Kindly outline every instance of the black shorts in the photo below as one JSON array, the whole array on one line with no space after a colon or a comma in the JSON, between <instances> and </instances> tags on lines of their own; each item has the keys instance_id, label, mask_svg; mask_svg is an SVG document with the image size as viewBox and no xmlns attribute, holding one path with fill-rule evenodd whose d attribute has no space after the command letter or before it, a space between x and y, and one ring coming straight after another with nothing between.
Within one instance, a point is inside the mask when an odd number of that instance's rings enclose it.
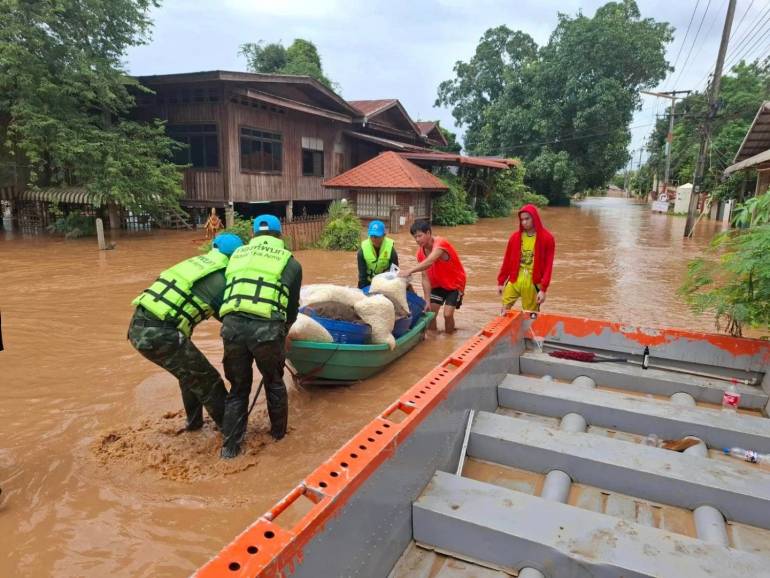
<instances>
[{"instance_id":1,"label":"black shorts","mask_svg":"<svg viewBox=\"0 0 770 578\"><path fill-rule=\"evenodd\" d=\"M443 305L447 305L458 309L462 306L463 294L460 290L451 290L438 287L431 288L430 301L432 304Z\"/></svg>"}]
</instances>

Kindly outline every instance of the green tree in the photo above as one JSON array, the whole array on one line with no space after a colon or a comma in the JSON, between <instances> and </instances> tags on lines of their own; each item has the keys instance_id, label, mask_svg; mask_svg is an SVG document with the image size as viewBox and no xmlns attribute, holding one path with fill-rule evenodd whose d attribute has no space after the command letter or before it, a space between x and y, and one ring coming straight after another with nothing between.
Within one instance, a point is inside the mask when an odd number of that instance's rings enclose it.
<instances>
[{"instance_id":1,"label":"green tree","mask_svg":"<svg viewBox=\"0 0 770 578\"><path fill-rule=\"evenodd\" d=\"M331 89L337 89L335 85L323 72L322 62L316 46L310 41L303 39L295 39L287 49L280 43L265 44L261 41L254 43L248 43L241 45L239 53L247 59L247 67L251 72L299 75L312 77Z\"/></svg>"},{"instance_id":2,"label":"green tree","mask_svg":"<svg viewBox=\"0 0 770 578\"><path fill-rule=\"evenodd\" d=\"M712 135L704 180L704 190L711 191L714 196L720 198L734 198L739 197L747 175L743 173L732 178L726 183L722 183L722 175L725 168L731 164L761 103L770 98L770 59L763 62L740 63L722 77L719 100L720 104L712 123ZM707 114L707 95L703 92L696 92L677 102L674 110L675 120L671 150L671 181L681 184L692 181L699 147L700 128ZM646 166L662 180L665 152L665 141L668 129L668 116L658 119L649 141L648 148L649 155Z\"/></svg>"},{"instance_id":3,"label":"green tree","mask_svg":"<svg viewBox=\"0 0 770 578\"><path fill-rule=\"evenodd\" d=\"M462 145L457 141L457 137L455 133L439 125L438 127L440 131L446 140L448 144L444 146L437 147L437 150L445 152L454 153L459 154L462 150Z\"/></svg>"},{"instance_id":4,"label":"green tree","mask_svg":"<svg viewBox=\"0 0 770 578\"><path fill-rule=\"evenodd\" d=\"M353 212L348 204L341 201L333 201L329 208L327 221L318 244L323 248L333 250L356 251L360 243L362 226L360 220Z\"/></svg>"},{"instance_id":5,"label":"green tree","mask_svg":"<svg viewBox=\"0 0 770 578\"><path fill-rule=\"evenodd\" d=\"M746 327L766 332L770 329L770 231L770 191L751 199L737 207L734 223L741 228L728 231L715 237L708 256L690 262L687 279L680 289L680 293L697 313L710 312L714 314L717 330L723 329L733 335L740 336Z\"/></svg>"},{"instance_id":6,"label":"green tree","mask_svg":"<svg viewBox=\"0 0 770 578\"><path fill-rule=\"evenodd\" d=\"M591 17L560 14L558 24L546 45L539 48L528 35L503 26L488 30L482 38L473 57L468 63L457 62L454 69L456 78L439 84L437 105L451 106L458 124L466 127L465 146L471 153L519 156L527 163L527 184L550 199L551 203L565 203L574 191L604 186L628 160L627 146L630 141L629 125L634 111L640 104L638 90L651 87L664 78L669 68L665 58L665 46L672 38L672 27L641 16L634 0L606 3Z\"/></svg>"},{"instance_id":7,"label":"green tree","mask_svg":"<svg viewBox=\"0 0 770 578\"><path fill-rule=\"evenodd\" d=\"M171 159L176 143L165 136L162 123L140 124L127 119L135 100L129 91L142 89L124 73L122 62L126 49L146 42L151 28L148 10L160 4L154 0L6 0L0 3L0 117L5 138L0 143L0 157L10 157L25 170L27 183L32 186L81 185L106 201L115 202L131 209L152 212L179 210L178 200L181 195L181 175Z\"/></svg>"},{"instance_id":8,"label":"green tree","mask_svg":"<svg viewBox=\"0 0 770 578\"><path fill-rule=\"evenodd\" d=\"M526 172L522 163L510 169L496 173L492 180L488 195L478 198L474 208L477 215L482 218L505 217L510 215L525 204L533 204L539 207L548 205L548 199L543 196L531 192L524 182Z\"/></svg>"}]
</instances>

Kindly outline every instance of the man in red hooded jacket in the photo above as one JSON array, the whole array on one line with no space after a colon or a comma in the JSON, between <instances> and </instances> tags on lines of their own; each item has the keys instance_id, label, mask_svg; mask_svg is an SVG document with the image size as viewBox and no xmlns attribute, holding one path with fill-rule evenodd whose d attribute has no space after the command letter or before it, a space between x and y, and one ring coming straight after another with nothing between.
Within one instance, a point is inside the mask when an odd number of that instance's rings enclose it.
<instances>
[{"instance_id":1,"label":"man in red hooded jacket","mask_svg":"<svg viewBox=\"0 0 770 578\"><path fill-rule=\"evenodd\" d=\"M519 230L513 233L509 239L503 261L498 276L498 291L502 296L503 307L509 310L520 296L523 310L537 311L546 298L546 292L550 284L555 250L555 241L553 236L543 225L536 207L528 203L519 210Z\"/></svg>"}]
</instances>

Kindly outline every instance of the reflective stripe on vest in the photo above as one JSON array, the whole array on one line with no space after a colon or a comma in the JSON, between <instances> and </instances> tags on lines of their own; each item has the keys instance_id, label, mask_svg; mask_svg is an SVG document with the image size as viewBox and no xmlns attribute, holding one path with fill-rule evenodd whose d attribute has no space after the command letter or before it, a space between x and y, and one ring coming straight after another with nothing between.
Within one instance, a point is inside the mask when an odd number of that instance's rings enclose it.
<instances>
[{"instance_id":1,"label":"reflective stripe on vest","mask_svg":"<svg viewBox=\"0 0 770 578\"><path fill-rule=\"evenodd\" d=\"M394 245L394 241L387 237L384 238L378 254L375 251L373 244L369 238L365 239L361 244L362 253L366 264L368 280L372 280L373 276L384 272L389 269L391 256Z\"/></svg>"},{"instance_id":2,"label":"reflective stripe on vest","mask_svg":"<svg viewBox=\"0 0 770 578\"><path fill-rule=\"evenodd\" d=\"M283 241L269 235L261 235L252 239L249 244L238 248L232 255L226 270L226 285L223 304L220 310L221 316L234 312L242 312L269 319L273 319L276 312L281 319L286 320L289 297L289 289L281 281L282 274L293 253L285 249Z\"/></svg>"},{"instance_id":3,"label":"reflective stripe on vest","mask_svg":"<svg viewBox=\"0 0 770 578\"><path fill-rule=\"evenodd\" d=\"M212 273L225 269L228 263L228 257L217 250L213 250L205 255L198 256L185 260L162 272L157 280L133 301L133 305L139 305L160 319L173 322L181 332L189 337L196 325L213 314L213 310L210 305L192 293L192 287L194 283Z\"/></svg>"}]
</instances>

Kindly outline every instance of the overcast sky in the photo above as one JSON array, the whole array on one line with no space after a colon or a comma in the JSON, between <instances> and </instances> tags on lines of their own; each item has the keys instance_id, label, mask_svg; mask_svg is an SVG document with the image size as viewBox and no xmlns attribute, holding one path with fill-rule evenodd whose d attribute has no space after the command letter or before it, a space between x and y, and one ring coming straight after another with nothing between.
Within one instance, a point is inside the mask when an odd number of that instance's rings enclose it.
<instances>
[{"instance_id":1,"label":"overcast sky","mask_svg":"<svg viewBox=\"0 0 770 578\"><path fill-rule=\"evenodd\" d=\"M558 12L592 14L604 1L595 0L370 0L166 0L153 14L155 26L150 44L130 50L126 60L129 72L136 75L162 74L206 70L245 70L245 60L238 55L239 44L258 41L291 43L297 37L311 40L318 47L326 74L341 86L341 95L347 99L399 98L413 119L439 119L442 125L460 133L449 110L433 107L439 82L453 77L452 67L457 60L469 60L484 30L503 24L530 34L538 44L544 44L556 24ZM675 40L667 47L669 61L673 64L679 54L678 68L658 89L702 89L714 65L728 0L638 0L642 16L668 22L676 27ZM738 0L733 29L732 51L728 51L728 65L731 58L767 54L768 40L751 27L761 23L770 5L767 1ZM639 149L649 133L656 114L663 114L666 102L645 95L643 109L637 112L632 123L633 142L630 149ZM692 17L689 34L684 38Z\"/></svg>"}]
</instances>

